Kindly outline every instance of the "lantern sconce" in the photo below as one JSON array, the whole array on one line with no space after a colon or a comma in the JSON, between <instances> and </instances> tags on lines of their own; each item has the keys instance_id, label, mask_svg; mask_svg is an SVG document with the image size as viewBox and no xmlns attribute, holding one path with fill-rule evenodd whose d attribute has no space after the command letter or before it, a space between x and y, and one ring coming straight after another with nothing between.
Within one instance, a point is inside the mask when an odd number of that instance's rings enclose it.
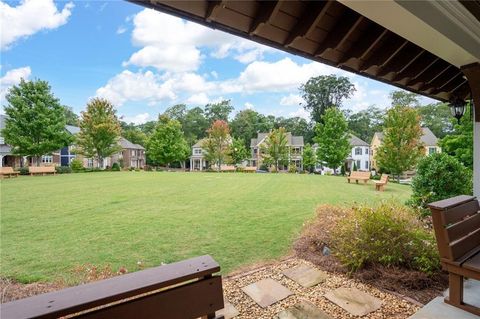
<instances>
[{"instance_id":1,"label":"lantern sconce","mask_svg":"<svg viewBox=\"0 0 480 319\"><path fill-rule=\"evenodd\" d=\"M456 118L458 122L458 124L460 124L460 120L463 116L465 114L466 108L466 102L462 99L458 97L454 98L450 101L450 108L452 116Z\"/></svg>"}]
</instances>

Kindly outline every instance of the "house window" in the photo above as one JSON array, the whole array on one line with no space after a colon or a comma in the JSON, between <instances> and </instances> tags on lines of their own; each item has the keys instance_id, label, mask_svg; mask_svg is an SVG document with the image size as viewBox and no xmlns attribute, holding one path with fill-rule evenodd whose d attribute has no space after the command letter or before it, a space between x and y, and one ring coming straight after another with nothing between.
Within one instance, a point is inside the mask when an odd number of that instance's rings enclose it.
<instances>
[{"instance_id":1,"label":"house window","mask_svg":"<svg viewBox=\"0 0 480 319\"><path fill-rule=\"evenodd\" d=\"M258 149L255 148L254 150L254 154L257 154L258 153Z\"/></svg>"},{"instance_id":2,"label":"house window","mask_svg":"<svg viewBox=\"0 0 480 319\"><path fill-rule=\"evenodd\" d=\"M355 155L362 155L362 148L358 147L356 148L355 149Z\"/></svg>"},{"instance_id":3,"label":"house window","mask_svg":"<svg viewBox=\"0 0 480 319\"><path fill-rule=\"evenodd\" d=\"M87 161L87 167L92 168L93 168L93 159L91 158L90 157Z\"/></svg>"},{"instance_id":4,"label":"house window","mask_svg":"<svg viewBox=\"0 0 480 319\"><path fill-rule=\"evenodd\" d=\"M365 155L368 155L369 153L369 149L367 148L365 148Z\"/></svg>"},{"instance_id":5,"label":"house window","mask_svg":"<svg viewBox=\"0 0 480 319\"><path fill-rule=\"evenodd\" d=\"M201 155L202 154L202 150L200 149L194 149L194 154L197 155Z\"/></svg>"},{"instance_id":6,"label":"house window","mask_svg":"<svg viewBox=\"0 0 480 319\"><path fill-rule=\"evenodd\" d=\"M135 156L135 150L131 150L131 156Z\"/></svg>"},{"instance_id":7,"label":"house window","mask_svg":"<svg viewBox=\"0 0 480 319\"><path fill-rule=\"evenodd\" d=\"M356 164L357 169L361 169L361 162L362 161L358 160L357 159Z\"/></svg>"},{"instance_id":8,"label":"house window","mask_svg":"<svg viewBox=\"0 0 480 319\"><path fill-rule=\"evenodd\" d=\"M369 161L365 161L365 169L367 169L368 171L369 167Z\"/></svg>"},{"instance_id":9,"label":"house window","mask_svg":"<svg viewBox=\"0 0 480 319\"><path fill-rule=\"evenodd\" d=\"M43 155L42 158L42 163L52 163L53 161L53 156L51 155Z\"/></svg>"},{"instance_id":10,"label":"house window","mask_svg":"<svg viewBox=\"0 0 480 319\"><path fill-rule=\"evenodd\" d=\"M434 154L435 154L437 150L436 151L436 147L429 147L428 151L429 155Z\"/></svg>"}]
</instances>

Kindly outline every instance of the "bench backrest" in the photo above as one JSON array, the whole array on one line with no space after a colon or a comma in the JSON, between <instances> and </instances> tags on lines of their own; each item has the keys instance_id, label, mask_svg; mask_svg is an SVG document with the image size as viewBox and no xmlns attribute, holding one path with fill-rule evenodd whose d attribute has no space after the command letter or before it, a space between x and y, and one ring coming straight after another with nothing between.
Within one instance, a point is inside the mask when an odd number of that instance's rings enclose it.
<instances>
[{"instance_id":1,"label":"bench backrest","mask_svg":"<svg viewBox=\"0 0 480 319\"><path fill-rule=\"evenodd\" d=\"M255 167L245 167L244 170L247 171L255 171L258 169Z\"/></svg>"},{"instance_id":2,"label":"bench backrest","mask_svg":"<svg viewBox=\"0 0 480 319\"><path fill-rule=\"evenodd\" d=\"M385 184L389 183L388 182L389 176L386 174L382 174L380 179L380 183L381 182Z\"/></svg>"},{"instance_id":3,"label":"bench backrest","mask_svg":"<svg viewBox=\"0 0 480 319\"><path fill-rule=\"evenodd\" d=\"M225 165L221 165L220 168L220 170L225 171L235 171L236 169L236 167L234 166Z\"/></svg>"},{"instance_id":4,"label":"bench backrest","mask_svg":"<svg viewBox=\"0 0 480 319\"><path fill-rule=\"evenodd\" d=\"M92 283L86 284L11 302L0 305L0 311L3 319L18 318L56 318L86 311L81 318L169 318L175 319L186 318L195 318L213 314L224 307L222 284L221 277L213 274L221 270L219 266L210 256L201 256L179 262L144 270Z\"/></svg>"},{"instance_id":5,"label":"bench backrest","mask_svg":"<svg viewBox=\"0 0 480 319\"><path fill-rule=\"evenodd\" d=\"M441 258L452 261L461 261L461 258L474 249L480 247L480 208L478 200L472 196L462 195L447 199L435 202L428 205L432 213L432 218L437 244Z\"/></svg>"},{"instance_id":6,"label":"bench backrest","mask_svg":"<svg viewBox=\"0 0 480 319\"><path fill-rule=\"evenodd\" d=\"M369 179L370 177L370 172L352 171L350 175L350 178Z\"/></svg>"},{"instance_id":7,"label":"bench backrest","mask_svg":"<svg viewBox=\"0 0 480 319\"><path fill-rule=\"evenodd\" d=\"M51 173L56 171L54 166L30 166L29 168L29 172L32 173Z\"/></svg>"},{"instance_id":8,"label":"bench backrest","mask_svg":"<svg viewBox=\"0 0 480 319\"><path fill-rule=\"evenodd\" d=\"M15 172L12 167L0 167L0 174L3 173L9 174L11 173L15 173Z\"/></svg>"}]
</instances>

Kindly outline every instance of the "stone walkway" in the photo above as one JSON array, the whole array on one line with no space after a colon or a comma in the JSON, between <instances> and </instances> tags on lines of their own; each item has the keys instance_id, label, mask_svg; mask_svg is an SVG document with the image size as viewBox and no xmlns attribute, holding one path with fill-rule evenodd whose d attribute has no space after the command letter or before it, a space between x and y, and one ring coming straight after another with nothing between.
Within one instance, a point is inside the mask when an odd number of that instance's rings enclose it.
<instances>
[{"instance_id":1,"label":"stone walkway","mask_svg":"<svg viewBox=\"0 0 480 319\"><path fill-rule=\"evenodd\" d=\"M248 318L303 319L369 318L393 318L397 319L408 318L417 311L418 307L394 295L383 292L379 290L343 276L326 273L318 269L313 265L303 260L293 258L242 274L224 279L224 292L226 300L226 307L222 312L226 319L233 318L237 319Z\"/></svg>"}]
</instances>

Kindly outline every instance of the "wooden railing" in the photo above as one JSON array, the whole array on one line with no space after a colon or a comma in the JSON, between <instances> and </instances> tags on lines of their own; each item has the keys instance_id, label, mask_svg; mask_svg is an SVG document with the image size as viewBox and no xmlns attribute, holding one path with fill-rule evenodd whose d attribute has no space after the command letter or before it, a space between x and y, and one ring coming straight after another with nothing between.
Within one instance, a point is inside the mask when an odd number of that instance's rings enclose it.
<instances>
[{"instance_id":1,"label":"wooden railing","mask_svg":"<svg viewBox=\"0 0 480 319\"><path fill-rule=\"evenodd\" d=\"M179 319L203 317L208 318L224 318L215 316L215 312L224 307L222 284L221 276L214 274L220 271L220 267L210 256L206 255L108 279L14 301L0 305L0 315L2 319L33 318L56 318L69 315L81 318L158 318Z\"/></svg>"}]
</instances>

